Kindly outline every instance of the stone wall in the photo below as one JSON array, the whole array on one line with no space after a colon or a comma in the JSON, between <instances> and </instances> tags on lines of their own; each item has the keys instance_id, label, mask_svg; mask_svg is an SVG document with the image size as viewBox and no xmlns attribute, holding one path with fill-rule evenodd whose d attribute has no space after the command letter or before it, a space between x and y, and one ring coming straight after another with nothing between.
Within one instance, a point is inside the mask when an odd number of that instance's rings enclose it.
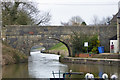
<instances>
[{"instance_id":1,"label":"stone wall","mask_svg":"<svg viewBox=\"0 0 120 80\"><path fill-rule=\"evenodd\" d=\"M105 46L105 50L108 51L109 51L109 38L110 38L116 35L116 28L117 30L116 26L32 26L26 25L28 26L20 25L10 25L12 26L8 25L10 26L5 26L3 29L3 37L5 37L7 42L14 48L16 48L28 54L28 53L30 50L32 46L37 45L41 45L47 49L56 44L57 42L58 41L47 39L50 37L52 37L64 40L64 41L68 42L69 39L71 34L74 32L72 31L84 33L88 35L93 35L97 34L99 35L100 43L101 41L101 46Z\"/></svg>"},{"instance_id":2,"label":"stone wall","mask_svg":"<svg viewBox=\"0 0 120 80\"><path fill-rule=\"evenodd\" d=\"M119 59L106 59L98 58L100 59L96 58L80 58L66 57L62 57L64 58L60 57L59 60L59 61L63 63L67 63L80 64L89 64L94 65L98 64L103 65L110 65L108 66L117 65L119 68L120 64L119 65L120 61Z\"/></svg>"},{"instance_id":3,"label":"stone wall","mask_svg":"<svg viewBox=\"0 0 120 80\"><path fill-rule=\"evenodd\" d=\"M117 34L117 27L115 26L103 26L99 27L99 36L100 40L99 38L101 46L104 46L105 47L105 51L108 52L110 51L110 38L111 38Z\"/></svg>"}]
</instances>

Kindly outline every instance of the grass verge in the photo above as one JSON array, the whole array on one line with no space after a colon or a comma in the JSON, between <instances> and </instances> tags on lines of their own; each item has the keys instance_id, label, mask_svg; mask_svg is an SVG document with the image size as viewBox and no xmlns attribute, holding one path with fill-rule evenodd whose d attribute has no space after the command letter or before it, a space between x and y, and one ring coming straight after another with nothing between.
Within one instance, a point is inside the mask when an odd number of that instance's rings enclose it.
<instances>
[{"instance_id":1,"label":"grass verge","mask_svg":"<svg viewBox=\"0 0 120 80\"><path fill-rule=\"evenodd\" d=\"M7 44L6 43L2 43L2 65L14 64L19 63L27 62L28 61L28 57L23 53L22 53L19 51L11 47Z\"/></svg>"},{"instance_id":2,"label":"grass verge","mask_svg":"<svg viewBox=\"0 0 120 80\"><path fill-rule=\"evenodd\" d=\"M68 56L68 51L66 46L62 43L59 43L55 45L49 49L49 53L60 54L62 56Z\"/></svg>"},{"instance_id":3,"label":"grass verge","mask_svg":"<svg viewBox=\"0 0 120 80\"><path fill-rule=\"evenodd\" d=\"M62 43L59 43L49 49L50 50L63 50L67 51L67 47Z\"/></svg>"}]
</instances>

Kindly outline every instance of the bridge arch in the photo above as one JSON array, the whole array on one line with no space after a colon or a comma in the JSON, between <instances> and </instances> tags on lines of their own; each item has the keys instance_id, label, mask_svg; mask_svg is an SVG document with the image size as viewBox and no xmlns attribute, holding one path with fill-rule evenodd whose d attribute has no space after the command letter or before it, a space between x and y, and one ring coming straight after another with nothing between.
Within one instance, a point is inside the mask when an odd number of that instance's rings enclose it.
<instances>
[{"instance_id":1,"label":"bridge arch","mask_svg":"<svg viewBox=\"0 0 120 80\"><path fill-rule=\"evenodd\" d=\"M110 38L116 35L116 26L97 26L99 27L91 26L43 26L27 25L7 25L4 27L2 27L2 38L6 38L4 40L10 45L14 48L18 49L18 50L23 52L28 55L30 52L31 47L38 44L41 44L47 49L56 44L58 42L55 40L48 40L49 37L53 37L58 39L67 40L72 33L72 31L84 33L92 35L97 34L97 33L100 34L99 37L100 41L102 46L104 46L106 51L109 51L109 41L110 43L109 38Z\"/></svg>"},{"instance_id":2,"label":"bridge arch","mask_svg":"<svg viewBox=\"0 0 120 80\"><path fill-rule=\"evenodd\" d=\"M68 44L64 41L60 39L49 37L49 39L57 40L58 41L64 44L67 48L68 49L69 57L71 57L72 53L72 51L69 44Z\"/></svg>"}]
</instances>

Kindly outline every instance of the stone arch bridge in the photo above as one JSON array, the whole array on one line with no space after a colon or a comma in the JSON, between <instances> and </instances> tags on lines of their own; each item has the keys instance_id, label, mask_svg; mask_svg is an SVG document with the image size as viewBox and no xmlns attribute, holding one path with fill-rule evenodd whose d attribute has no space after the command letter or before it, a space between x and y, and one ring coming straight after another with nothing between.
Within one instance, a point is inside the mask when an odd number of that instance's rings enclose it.
<instances>
[{"instance_id":1,"label":"stone arch bridge","mask_svg":"<svg viewBox=\"0 0 120 80\"><path fill-rule=\"evenodd\" d=\"M80 32L91 35L98 34L99 36L100 41L102 46L105 46L105 50L108 51L109 51L109 39L114 36L115 36L117 31L116 32L117 28L116 26L95 26L97 27L93 26L37 26L25 25L27 26L23 25L5 25L7 26L3 27L2 32L2 37L5 38L6 42L14 48L15 48L25 53L25 54L29 54L31 47L36 45L40 45L46 48L47 49L56 44L57 43L59 42L54 40L49 40L48 38L50 37L60 39L66 42L66 43L70 43L69 42L70 35L74 32L72 31L76 32Z\"/></svg>"}]
</instances>

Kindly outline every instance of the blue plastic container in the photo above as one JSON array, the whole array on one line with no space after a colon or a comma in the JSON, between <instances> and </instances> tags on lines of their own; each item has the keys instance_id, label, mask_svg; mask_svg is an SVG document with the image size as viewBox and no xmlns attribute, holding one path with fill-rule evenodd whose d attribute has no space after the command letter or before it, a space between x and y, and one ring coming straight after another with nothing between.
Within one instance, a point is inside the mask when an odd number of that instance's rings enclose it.
<instances>
[{"instance_id":1,"label":"blue plastic container","mask_svg":"<svg viewBox=\"0 0 120 80\"><path fill-rule=\"evenodd\" d=\"M104 53L104 46L101 46L99 47L98 48L99 53Z\"/></svg>"}]
</instances>

